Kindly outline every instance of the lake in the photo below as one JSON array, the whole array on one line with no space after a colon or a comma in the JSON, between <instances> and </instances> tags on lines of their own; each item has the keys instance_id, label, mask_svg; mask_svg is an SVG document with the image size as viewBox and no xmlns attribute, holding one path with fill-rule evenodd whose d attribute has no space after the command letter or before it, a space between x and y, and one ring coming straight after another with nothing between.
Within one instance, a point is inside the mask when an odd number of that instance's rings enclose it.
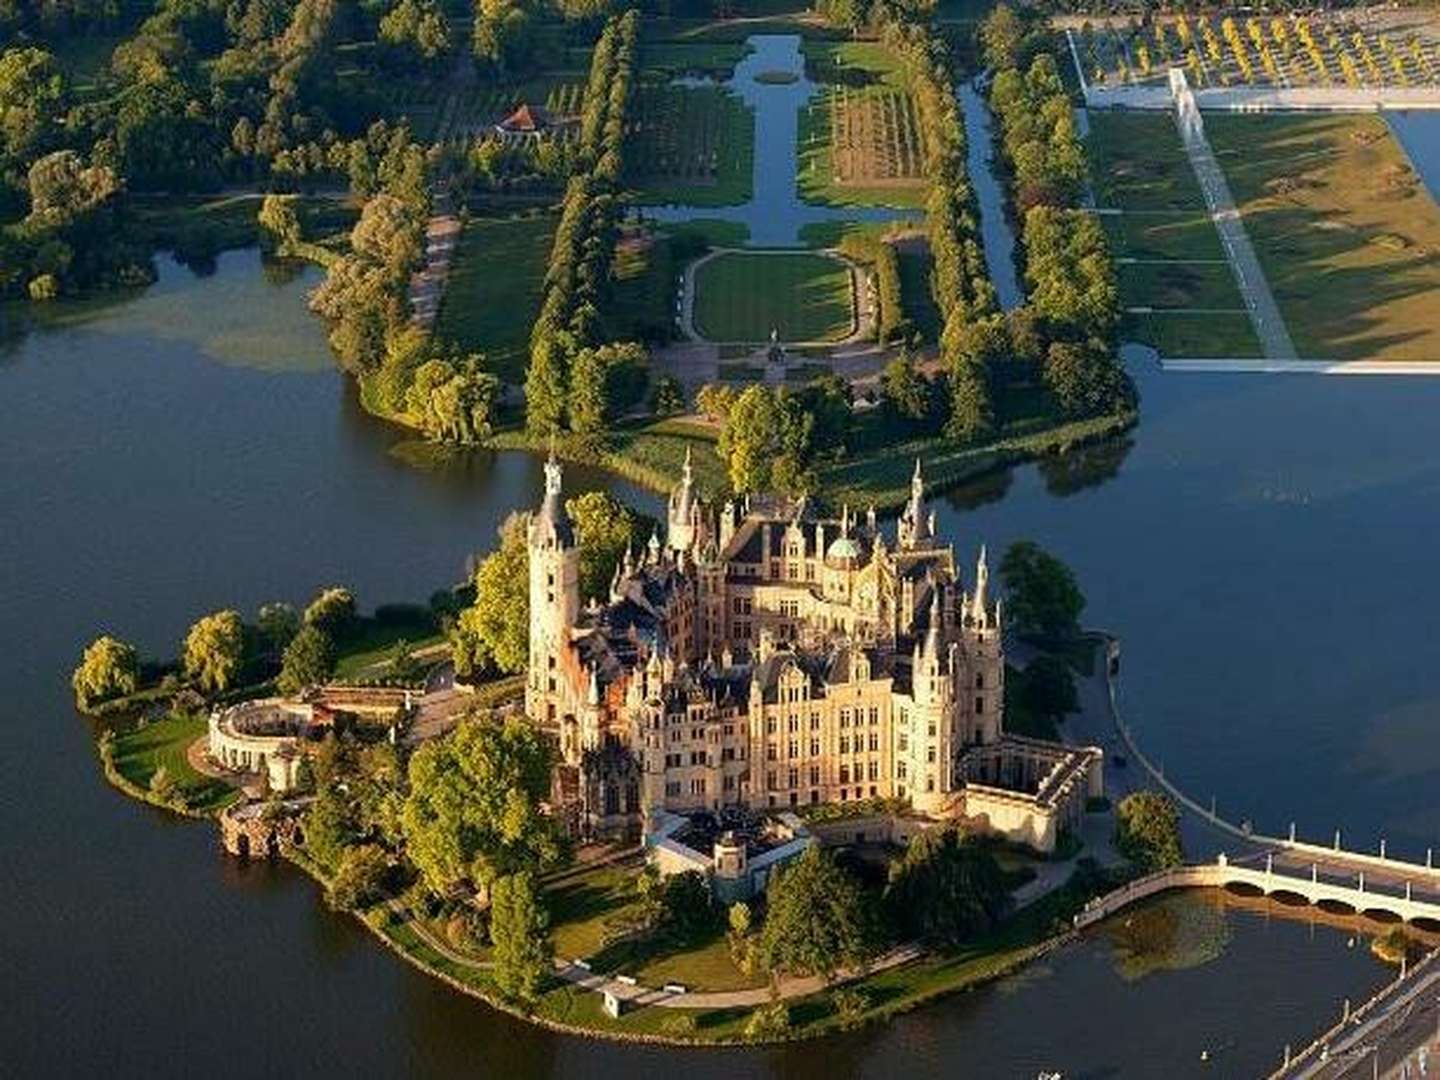
<instances>
[{"instance_id":1,"label":"lake","mask_svg":"<svg viewBox=\"0 0 1440 1080\"><path fill-rule=\"evenodd\" d=\"M524 454L473 454L434 471L406 463L402 434L368 419L326 357L323 328L303 311L315 274L264 270L255 252L228 252L204 278L164 261L159 286L131 298L51 310L33 325L9 311L0 343L4 528L0 530L0 717L11 775L0 809L7 881L0 903L7 1008L0 1017L0 1057L14 1074L319 1072L514 1075L887 1076L906 1069L990 1076L1198 1073L1203 1049L1231 1076L1261 1072L1388 976L1344 930L1191 896L1144 909L1142 942L1108 926L1002 983L835 1041L776 1049L695 1052L589 1042L535 1030L450 991L393 958L354 920L329 913L311 882L284 865L241 865L220 855L211 825L178 821L112 791L95 761L90 726L72 711L67 677L86 641L106 629L168 655L197 613L281 598L301 602L322 584L350 584L365 605L422 597L457 578L509 511L535 501L540 462ZM1145 420L1131 439L991 478L939 501L942 525L968 560L982 541L996 554L1015 537L1033 536L1073 563L1091 602L1085 617L1125 639L1125 705L1148 750L1193 793L1273 831L1296 818L1303 834L1326 839L1341 824L1350 843L1416 854L1440 834L1440 664L1436 664L1434 538L1440 531L1440 470L1433 447L1440 383L1420 380L1167 376L1140 370ZM603 486L654 513L657 497L579 468L566 469L570 489Z\"/></svg>"}]
</instances>

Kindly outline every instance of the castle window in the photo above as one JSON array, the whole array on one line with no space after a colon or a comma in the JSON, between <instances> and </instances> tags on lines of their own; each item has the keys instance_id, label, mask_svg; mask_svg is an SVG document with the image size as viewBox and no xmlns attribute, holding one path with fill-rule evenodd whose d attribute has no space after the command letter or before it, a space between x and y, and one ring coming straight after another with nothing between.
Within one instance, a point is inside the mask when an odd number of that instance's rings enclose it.
<instances>
[{"instance_id":1,"label":"castle window","mask_svg":"<svg viewBox=\"0 0 1440 1080\"><path fill-rule=\"evenodd\" d=\"M869 736L868 741L868 749L872 752L879 750L878 736L876 733L872 732Z\"/></svg>"},{"instance_id":2,"label":"castle window","mask_svg":"<svg viewBox=\"0 0 1440 1080\"><path fill-rule=\"evenodd\" d=\"M841 736L839 743L839 751L842 755L848 753L850 748L850 741L848 736Z\"/></svg>"},{"instance_id":3,"label":"castle window","mask_svg":"<svg viewBox=\"0 0 1440 1080\"><path fill-rule=\"evenodd\" d=\"M975 687L977 689L984 689L984 676L982 672L976 674Z\"/></svg>"},{"instance_id":4,"label":"castle window","mask_svg":"<svg viewBox=\"0 0 1440 1080\"><path fill-rule=\"evenodd\" d=\"M869 793L871 798L877 797L877 788L875 785L871 785L869 789Z\"/></svg>"},{"instance_id":5,"label":"castle window","mask_svg":"<svg viewBox=\"0 0 1440 1080\"><path fill-rule=\"evenodd\" d=\"M898 779L903 780L907 777L907 763L903 760L899 760L896 765L896 775Z\"/></svg>"},{"instance_id":6,"label":"castle window","mask_svg":"<svg viewBox=\"0 0 1440 1080\"><path fill-rule=\"evenodd\" d=\"M726 775L723 779L723 788L727 791L733 791L735 786L735 777L732 775Z\"/></svg>"},{"instance_id":7,"label":"castle window","mask_svg":"<svg viewBox=\"0 0 1440 1080\"><path fill-rule=\"evenodd\" d=\"M810 715L810 731L816 731L820 730L821 724L820 714L817 712L812 712Z\"/></svg>"},{"instance_id":8,"label":"castle window","mask_svg":"<svg viewBox=\"0 0 1440 1080\"><path fill-rule=\"evenodd\" d=\"M874 726L878 724L879 714L877 707L873 706L869 708L868 718L870 726Z\"/></svg>"},{"instance_id":9,"label":"castle window","mask_svg":"<svg viewBox=\"0 0 1440 1080\"><path fill-rule=\"evenodd\" d=\"M818 739L811 739L809 750L811 756L818 756L820 753L820 743Z\"/></svg>"},{"instance_id":10,"label":"castle window","mask_svg":"<svg viewBox=\"0 0 1440 1080\"><path fill-rule=\"evenodd\" d=\"M898 748L899 752L904 753L908 751L908 736L902 732L898 738Z\"/></svg>"},{"instance_id":11,"label":"castle window","mask_svg":"<svg viewBox=\"0 0 1440 1080\"><path fill-rule=\"evenodd\" d=\"M670 781L666 783L666 793L667 797L678 797L681 793L681 785L679 781Z\"/></svg>"},{"instance_id":12,"label":"castle window","mask_svg":"<svg viewBox=\"0 0 1440 1080\"><path fill-rule=\"evenodd\" d=\"M841 788L839 794L839 798L841 802L845 802L848 798L848 789L844 788Z\"/></svg>"},{"instance_id":13,"label":"castle window","mask_svg":"<svg viewBox=\"0 0 1440 1080\"><path fill-rule=\"evenodd\" d=\"M767 746L766 756L768 761L776 761L778 758L778 750L775 743L769 743Z\"/></svg>"},{"instance_id":14,"label":"castle window","mask_svg":"<svg viewBox=\"0 0 1440 1080\"><path fill-rule=\"evenodd\" d=\"M706 793L706 780L703 778L695 778L690 781L690 794L696 796L704 796Z\"/></svg>"},{"instance_id":15,"label":"castle window","mask_svg":"<svg viewBox=\"0 0 1440 1080\"><path fill-rule=\"evenodd\" d=\"M932 774L931 776L927 776L926 787L927 792L933 793L935 790L935 780Z\"/></svg>"},{"instance_id":16,"label":"castle window","mask_svg":"<svg viewBox=\"0 0 1440 1080\"><path fill-rule=\"evenodd\" d=\"M792 808L798 805L798 793L793 790L789 792L789 803Z\"/></svg>"},{"instance_id":17,"label":"castle window","mask_svg":"<svg viewBox=\"0 0 1440 1080\"><path fill-rule=\"evenodd\" d=\"M878 780L878 763L872 760L868 763L867 774L869 780L873 781ZM874 789L872 788L870 793L874 794Z\"/></svg>"},{"instance_id":18,"label":"castle window","mask_svg":"<svg viewBox=\"0 0 1440 1080\"><path fill-rule=\"evenodd\" d=\"M975 712L977 715L983 713L984 709L984 697L976 697L975 702Z\"/></svg>"},{"instance_id":19,"label":"castle window","mask_svg":"<svg viewBox=\"0 0 1440 1080\"><path fill-rule=\"evenodd\" d=\"M721 758L722 762L726 762L733 761L735 756L733 747L724 747L722 749Z\"/></svg>"},{"instance_id":20,"label":"castle window","mask_svg":"<svg viewBox=\"0 0 1440 1080\"><path fill-rule=\"evenodd\" d=\"M936 750L933 745L927 748L927 762L932 763L933 764L936 760Z\"/></svg>"},{"instance_id":21,"label":"castle window","mask_svg":"<svg viewBox=\"0 0 1440 1080\"><path fill-rule=\"evenodd\" d=\"M814 790L812 789L810 793L810 801L812 805L820 803L820 794L818 790Z\"/></svg>"},{"instance_id":22,"label":"castle window","mask_svg":"<svg viewBox=\"0 0 1440 1080\"><path fill-rule=\"evenodd\" d=\"M690 764L693 766L703 766L707 763L706 754L702 751L692 751L690 757Z\"/></svg>"},{"instance_id":23,"label":"castle window","mask_svg":"<svg viewBox=\"0 0 1440 1080\"><path fill-rule=\"evenodd\" d=\"M798 744L797 740L792 739L788 741L788 748L787 758L794 758L799 756Z\"/></svg>"},{"instance_id":24,"label":"castle window","mask_svg":"<svg viewBox=\"0 0 1440 1080\"><path fill-rule=\"evenodd\" d=\"M816 765L809 766L809 781L811 785L818 785L820 782L820 768Z\"/></svg>"},{"instance_id":25,"label":"castle window","mask_svg":"<svg viewBox=\"0 0 1440 1080\"><path fill-rule=\"evenodd\" d=\"M842 727L846 727L849 725L850 717L850 708L842 708L840 711L840 721Z\"/></svg>"},{"instance_id":26,"label":"castle window","mask_svg":"<svg viewBox=\"0 0 1440 1080\"><path fill-rule=\"evenodd\" d=\"M774 770L767 772L767 789L773 791L777 789L777 774ZM773 806L773 798L771 804Z\"/></svg>"},{"instance_id":27,"label":"castle window","mask_svg":"<svg viewBox=\"0 0 1440 1080\"><path fill-rule=\"evenodd\" d=\"M937 732L936 725L932 720L928 726L928 735L930 738L934 738Z\"/></svg>"},{"instance_id":28,"label":"castle window","mask_svg":"<svg viewBox=\"0 0 1440 1080\"><path fill-rule=\"evenodd\" d=\"M805 578L807 582L813 582L815 579L815 567L812 563L807 562L805 569Z\"/></svg>"},{"instance_id":29,"label":"castle window","mask_svg":"<svg viewBox=\"0 0 1440 1080\"><path fill-rule=\"evenodd\" d=\"M793 734L799 731L799 718L795 715L790 715L787 719L787 729L789 733Z\"/></svg>"},{"instance_id":30,"label":"castle window","mask_svg":"<svg viewBox=\"0 0 1440 1080\"><path fill-rule=\"evenodd\" d=\"M790 767L787 774L788 782L787 787L793 789L797 787L799 783L799 770L794 767Z\"/></svg>"},{"instance_id":31,"label":"castle window","mask_svg":"<svg viewBox=\"0 0 1440 1080\"><path fill-rule=\"evenodd\" d=\"M773 717L767 717L765 727L766 733L772 735L776 733L777 727L777 720Z\"/></svg>"},{"instance_id":32,"label":"castle window","mask_svg":"<svg viewBox=\"0 0 1440 1080\"><path fill-rule=\"evenodd\" d=\"M850 777L850 770L848 764L841 764L839 768L839 781L841 784L845 784L849 783Z\"/></svg>"}]
</instances>

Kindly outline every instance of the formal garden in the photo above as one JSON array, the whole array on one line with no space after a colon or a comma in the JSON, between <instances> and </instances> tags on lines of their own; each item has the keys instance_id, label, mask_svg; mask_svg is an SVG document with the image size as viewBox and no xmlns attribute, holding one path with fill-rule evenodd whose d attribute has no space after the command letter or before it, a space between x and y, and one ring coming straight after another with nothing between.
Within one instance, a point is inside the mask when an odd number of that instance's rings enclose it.
<instances>
[{"instance_id":1,"label":"formal garden","mask_svg":"<svg viewBox=\"0 0 1440 1080\"><path fill-rule=\"evenodd\" d=\"M783 342L832 342L851 336L855 328L855 298L852 268L844 261L824 254L810 254L723 252L704 261L695 269L694 325L703 338L720 342L765 342L773 330Z\"/></svg>"},{"instance_id":2,"label":"formal garden","mask_svg":"<svg viewBox=\"0 0 1440 1080\"><path fill-rule=\"evenodd\" d=\"M1084 24L1073 37L1088 80L1100 87L1165 82L1170 67L1184 67L1194 87L1440 87L1440 40L1431 21L1421 12L1354 13L1343 10L1323 13L1240 13L1223 15L1188 12L1117 23Z\"/></svg>"}]
</instances>

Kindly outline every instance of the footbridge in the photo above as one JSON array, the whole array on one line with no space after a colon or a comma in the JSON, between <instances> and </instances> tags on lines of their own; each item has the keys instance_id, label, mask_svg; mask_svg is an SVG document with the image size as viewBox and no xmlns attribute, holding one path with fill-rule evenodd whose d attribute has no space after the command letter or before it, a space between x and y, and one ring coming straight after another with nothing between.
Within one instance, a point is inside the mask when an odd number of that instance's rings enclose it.
<instances>
[{"instance_id":1,"label":"footbridge","mask_svg":"<svg viewBox=\"0 0 1440 1080\"><path fill-rule=\"evenodd\" d=\"M1222 854L1212 863L1174 867L1141 877L1089 902L1074 919L1076 929L1086 928L1147 897L1177 888L1240 888L1293 903L1301 902L1404 923L1419 923L1429 929L1440 929L1440 873L1422 866L1390 860L1390 867L1378 873L1372 869L1368 878L1364 869L1353 870L1354 863L1343 857L1336 861L1314 859L1306 868L1296 864L1291 853L1270 853L1235 861Z\"/></svg>"}]
</instances>

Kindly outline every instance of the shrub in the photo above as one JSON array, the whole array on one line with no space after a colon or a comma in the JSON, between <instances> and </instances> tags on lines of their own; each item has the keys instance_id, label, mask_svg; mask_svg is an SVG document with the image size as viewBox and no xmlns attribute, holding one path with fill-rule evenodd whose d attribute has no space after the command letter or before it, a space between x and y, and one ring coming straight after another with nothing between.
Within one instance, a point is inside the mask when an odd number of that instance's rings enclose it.
<instances>
[{"instance_id":1,"label":"shrub","mask_svg":"<svg viewBox=\"0 0 1440 1080\"><path fill-rule=\"evenodd\" d=\"M757 1041L783 1039L791 1032L791 1020L788 1006L782 1001L777 1001L755 1009L746 1023L744 1031L745 1038Z\"/></svg>"}]
</instances>

